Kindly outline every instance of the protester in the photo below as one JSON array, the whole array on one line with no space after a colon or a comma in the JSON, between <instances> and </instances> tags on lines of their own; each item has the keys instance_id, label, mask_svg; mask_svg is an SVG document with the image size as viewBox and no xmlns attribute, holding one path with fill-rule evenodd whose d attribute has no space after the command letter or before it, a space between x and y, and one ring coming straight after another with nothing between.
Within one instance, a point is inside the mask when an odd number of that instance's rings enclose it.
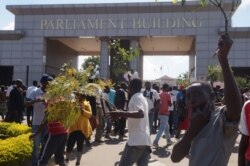
<instances>
[{"instance_id":1,"label":"protester","mask_svg":"<svg viewBox=\"0 0 250 166\"><path fill-rule=\"evenodd\" d=\"M171 86L169 89L169 93L171 97L172 104L169 108L170 113L169 118L169 125L170 131L169 129L171 136L174 136L175 135L178 128L178 117L176 105L177 105L176 102L177 104L176 100L177 94L178 93L177 86L173 86L173 89Z\"/></svg>"},{"instance_id":2,"label":"protester","mask_svg":"<svg viewBox=\"0 0 250 166\"><path fill-rule=\"evenodd\" d=\"M95 141L96 143L100 143L104 141L102 141L102 136L105 123L103 106L102 97L102 93L101 89L99 89L97 90L96 105L96 118L97 124L95 137Z\"/></svg>"},{"instance_id":3,"label":"protester","mask_svg":"<svg viewBox=\"0 0 250 166\"><path fill-rule=\"evenodd\" d=\"M1 86L0 97L0 114L2 118L3 121L4 119L4 115L6 114L7 110L7 100L5 86L3 85Z\"/></svg>"},{"instance_id":4,"label":"protester","mask_svg":"<svg viewBox=\"0 0 250 166\"><path fill-rule=\"evenodd\" d=\"M117 85L116 90L115 100L115 104L116 108L120 110L125 111L126 107L125 109L126 101L127 101L126 96L127 96L126 93L125 89L123 89L124 87L124 83L120 84L122 85ZM119 134L119 138L123 138L125 133L126 122L126 118L122 118L122 117L116 120L115 121L114 135L117 136L115 135Z\"/></svg>"},{"instance_id":5,"label":"protester","mask_svg":"<svg viewBox=\"0 0 250 166\"><path fill-rule=\"evenodd\" d=\"M85 100L86 98L84 95L80 94L76 94L76 98L82 103L81 107L82 113L78 120L69 128L69 136L67 141L66 158L66 163L70 162L69 161L70 156L76 142L77 144L76 162L75 166L80 166L81 159L83 150L83 144L85 140L91 137L92 131L91 125L89 121L89 119L92 115L92 112L91 107L89 102Z\"/></svg>"},{"instance_id":6,"label":"protester","mask_svg":"<svg viewBox=\"0 0 250 166\"><path fill-rule=\"evenodd\" d=\"M106 85L104 90L103 91L101 100L101 104L102 108L106 114L107 113L110 112L112 108L110 108L114 106L115 96L116 92L108 85ZM105 129L105 138L110 138L110 136L112 128L112 120L106 117L105 118L105 124L106 122Z\"/></svg>"},{"instance_id":7,"label":"protester","mask_svg":"<svg viewBox=\"0 0 250 166\"><path fill-rule=\"evenodd\" d=\"M33 106L33 110L32 129L32 133L36 133L43 120L45 115L45 111L46 105L44 98L44 94L46 91L47 86L50 80L51 82L53 79L52 77L46 74L43 74L40 80L41 86L40 88L34 89L27 97L27 98L31 99L26 101L26 105L28 105L28 107L32 105ZM40 153L43 149L47 138L48 136L48 131L46 127L44 127L41 131L41 132L36 135L33 140L32 162L32 166L36 166L38 162L39 156L41 155Z\"/></svg>"},{"instance_id":8,"label":"protester","mask_svg":"<svg viewBox=\"0 0 250 166\"><path fill-rule=\"evenodd\" d=\"M239 146L238 162L238 166L249 166L250 164L250 148L249 144L250 122L249 114L250 112L250 100L246 101L243 107L241 115L240 124L239 131L240 129L241 134L241 138Z\"/></svg>"},{"instance_id":9,"label":"protester","mask_svg":"<svg viewBox=\"0 0 250 166\"><path fill-rule=\"evenodd\" d=\"M31 126L33 117L33 105L30 105L26 107L26 111L27 121L28 126ZM32 92L36 90L38 85L37 86L37 81L33 81L32 86L28 87L28 89L26 91L26 101L30 101L31 99L29 97Z\"/></svg>"},{"instance_id":10,"label":"protester","mask_svg":"<svg viewBox=\"0 0 250 166\"><path fill-rule=\"evenodd\" d=\"M47 141L46 140L45 146L41 154L41 156L38 162L38 166L47 166L49 161L54 153L55 158L55 162L60 166L66 166L66 165L64 161L64 149L66 144L67 138L67 131L64 127L60 122L48 122L45 120L40 126L36 133L33 133L30 137L30 139L32 139L37 136L46 125L47 125L49 134Z\"/></svg>"},{"instance_id":11,"label":"protester","mask_svg":"<svg viewBox=\"0 0 250 166\"><path fill-rule=\"evenodd\" d=\"M132 96L129 102L128 108L128 112L116 110L109 112L109 115L113 117L114 118L122 117L124 118L128 118L128 141L125 147L120 161L119 166L131 166L135 163L139 166L147 166L149 161L151 150L150 148L151 144L149 126L147 102L142 93L141 94L142 83L141 79L137 78L131 80L129 87L129 92Z\"/></svg>"},{"instance_id":12,"label":"protester","mask_svg":"<svg viewBox=\"0 0 250 166\"><path fill-rule=\"evenodd\" d=\"M35 139L40 136L40 134L45 130L46 126L48 130L48 138L46 141L44 148L42 148L41 154L40 158L38 162L38 166L47 166L49 161L54 153L56 165L57 164L59 164L59 166L66 166L64 159L64 149L66 144L67 138L67 131L64 127L60 122L48 122L46 119L46 115L44 115L44 118L40 125L38 126L36 131L30 136L30 139ZM42 89L45 85L46 87L46 82L51 81L52 79L53 78L47 75L43 75L41 81L42 85ZM37 97L38 102L42 102L46 105L43 98ZM34 109L34 115L33 124L35 123L36 119L36 112ZM40 88L36 90L39 91ZM36 91L32 92L35 93ZM38 112L41 113L42 111Z\"/></svg>"},{"instance_id":13,"label":"protester","mask_svg":"<svg viewBox=\"0 0 250 166\"><path fill-rule=\"evenodd\" d=\"M154 131L158 131L157 130L160 125L160 123L159 125L160 121L158 115L159 111L159 107L157 107L156 106L158 105L156 104L160 104L156 102L154 104L155 108L156 107L156 109L154 112L154 114L153 127ZM154 84L153 83L152 88L157 91L158 95L159 94L161 90L160 91L160 87L156 84Z\"/></svg>"},{"instance_id":14,"label":"protester","mask_svg":"<svg viewBox=\"0 0 250 166\"><path fill-rule=\"evenodd\" d=\"M8 122L12 122L21 123L22 119L22 113L24 109L24 102L23 91L21 87L23 86L23 83L21 79L17 79L16 82L16 86L13 86L13 88L10 92L8 100L8 110L7 115L5 121Z\"/></svg>"},{"instance_id":15,"label":"protester","mask_svg":"<svg viewBox=\"0 0 250 166\"><path fill-rule=\"evenodd\" d=\"M150 129L150 134L154 133L153 132L153 131L155 132L157 131L153 129L153 125L155 112L159 109L160 98L158 92L155 90L151 88L151 83L147 81L145 83L145 89L143 90L142 91L144 97L145 97L148 104L148 113Z\"/></svg>"},{"instance_id":16,"label":"protester","mask_svg":"<svg viewBox=\"0 0 250 166\"><path fill-rule=\"evenodd\" d=\"M173 148L171 159L174 162L180 162L185 156L189 154L189 166L226 166L228 162L237 137L237 133L241 109L241 96L228 62L228 54L232 45L232 41L228 35L223 35L219 41L217 54L222 70L224 80L225 100L225 106L221 107L215 107L214 101L215 97L210 84L203 82L196 82L187 87L186 96L186 101L187 105L191 111L191 120L189 128L184 136Z\"/></svg>"},{"instance_id":17,"label":"protester","mask_svg":"<svg viewBox=\"0 0 250 166\"><path fill-rule=\"evenodd\" d=\"M186 91L183 85L182 87L181 85L179 93L177 95L177 107L178 121L178 125L176 133L176 136L175 136L178 140L180 137L181 131L184 130L186 131L189 127L190 119L190 113L189 109L186 104Z\"/></svg>"},{"instance_id":18,"label":"protester","mask_svg":"<svg viewBox=\"0 0 250 166\"><path fill-rule=\"evenodd\" d=\"M166 142L167 146L168 145L174 144L173 143L170 136L169 129L169 123L168 125L169 118L169 114L170 114L169 110L169 106L173 105L172 104L171 101L171 97L168 92L169 85L167 84L163 84L163 86L162 90L163 90L160 94L160 105L159 114L160 122L160 126L154 141L153 142L153 146L158 147L158 142L163 132L165 132Z\"/></svg>"}]
</instances>

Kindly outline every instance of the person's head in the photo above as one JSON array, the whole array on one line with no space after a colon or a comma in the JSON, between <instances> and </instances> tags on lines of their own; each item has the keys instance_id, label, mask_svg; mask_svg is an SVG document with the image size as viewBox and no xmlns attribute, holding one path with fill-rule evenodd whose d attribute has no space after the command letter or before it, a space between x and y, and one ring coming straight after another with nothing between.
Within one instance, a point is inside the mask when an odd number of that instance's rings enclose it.
<instances>
[{"instance_id":1,"label":"person's head","mask_svg":"<svg viewBox=\"0 0 250 166\"><path fill-rule=\"evenodd\" d=\"M150 90L151 88L151 82L147 81L145 83L145 88L146 90Z\"/></svg>"},{"instance_id":2,"label":"person's head","mask_svg":"<svg viewBox=\"0 0 250 166\"><path fill-rule=\"evenodd\" d=\"M16 80L12 80L11 83L11 85L16 85Z\"/></svg>"},{"instance_id":3,"label":"person's head","mask_svg":"<svg viewBox=\"0 0 250 166\"><path fill-rule=\"evenodd\" d=\"M78 100L81 101L85 100L86 99L86 95L85 94L77 93L75 95Z\"/></svg>"},{"instance_id":4,"label":"person's head","mask_svg":"<svg viewBox=\"0 0 250 166\"><path fill-rule=\"evenodd\" d=\"M19 89L20 88L23 86L23 81L21 79L17 79L16 81L16 85Z\"/></svg>"},{"instance_id":5,"label":"person's head","mask_svg":"<svg viewBox=\"0 0 250 166\"><path fill-rule=\"evenodd\" d=\"M173 90L178 90L178 87L177 86L173 86Z\"/></svg>"},{"instance_id":6,"label":"person's head","mask_svg":"<svg viewBox=\"0 0 250 166\"><path fill-rule=\"evenodd\" d=\"M94 83L94 79L90 77L88 79L88 83Z\"/></svg>"},{"instance_id":7,"label":"person's head","mask_svg":"<svg viewBox=\"0 0 250 166\"><path fill-rule=\"evenodd\" d=\"M142 80L139 78L135 78L131 80L129 86L129 93L132 95L141 91L142 85Z\"/></svg>"},{"instance_id":8,"label":"person's head","mask_svg":"<svg viewBox=\"0 0 250 166\"><path fill-rule=\"evenodd\" d=\"M169 86L168 90L170 93L173 89L171 86Z\"/></svg>"},{"instance_id":9,"label":"person's head","mask_svg":"<svg viewBox=\"0 0 250 166\"><path fill-rule=\"evenodd\" d=\"M183 91L185 88L182 84L179 88L179 91Z\"/></svg>"},{"instance_id":10,"label":"person's head","mask_svg":"<svg viewBox=\"0 0 250 166\"><path fill-rule=\"evenodd\" d=\"M160 90L160 87L156 84L155 84L152 86L154 90L156 90L159 94Z\"/></svg>"},{"instance_id":11,"label":"person's head","mask_svg":"<svg viewBox=\"0 0 250 166\"><path fill-rule=\"evenodd\" d=\"M127 84L124 82L122 82L120 86L121 86L122 89L127 90Z\"/></svg>"},{"instance_id":12,"label":"person's head","mask_svg":"<svg viewBox=\"0 0 250 166\"><path fill-rule=\"evenodd\" d=\"M162 90L164 91L168 91L169 86L166 82L164 85L163 83Z\"/></svg>"},{"instance_id":13,"label":"person's head","mask_svg":"<svg viewBox=\"0 0 250 166\"><path fill-rule=\"evenodd\" d=\"M213 90L210 84L206 82L193 82L192 84L187 87L186 92L186 103L188 107L192 110L196 110L197 108L201 108L201 109L208 103L214 104L214 95Z\"/></svg>"},{"instance_id":14,"label":"person's head","mask_svg":"<svg viewBox=\"0 0 250 166\"><path fill-rule=\"evenodd\" d=\"M37 87L38 83L35 79L32 83L32 85Z\"/></svg>"},{"instance_id":15,"label":"person's head","mask_svg":"<svg viewBox=\"0 0 250 166\"><path fill-rule=\"evenodd\" d=\"M108 85L107 84L104 88L104 92L107 93L111 92L110 91L110 86Z\"/></svg>"},{"instance_id":16,"label":"person's head","mask_svg":"<svg viewBox=\"0 0 250 166\"><path fill-rule=\"evenodd\" d=\"M43 89L46 89L49 82L50 81L54 80L52 79L54 78L46 74L43 74L40 80L40 82L42 86Z\"/></svg>"}]
</instances>

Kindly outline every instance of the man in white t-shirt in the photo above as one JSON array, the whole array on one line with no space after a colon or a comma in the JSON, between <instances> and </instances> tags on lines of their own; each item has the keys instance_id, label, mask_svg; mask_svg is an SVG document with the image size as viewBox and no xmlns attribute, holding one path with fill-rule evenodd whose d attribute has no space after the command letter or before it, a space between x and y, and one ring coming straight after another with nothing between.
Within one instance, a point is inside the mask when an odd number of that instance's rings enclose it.
<instances>
[{"instance_id":1,"label":"man in white t-shirt","mask_svg":"<svg viewBox=\"0 0 250 166\"><path fill-rule=\"evenodd\" d=\"M143 96L145 97L148 104L148 115L149 119L150 133L151 135L153 132L153 125L155 113L159 108L160 101L160 97L158 92L156 90L152 89L151 84L148 80L146 83L145 81L145 89L142 90Z\"/></svg>"},{"instance_id":2,"label":"man in white t-shirt","mask_svg":"<svg viewBox=\"0 0 250 166\"><path fill-rule=\"evenodd\" d=\"M177 86L172 87L174 88L170 87L169 86L168 93L169 93L171 97L171 101L172 105L170 106L169 107L170 114L169 117L169 127L170 131L169 131L171 135L173 135L177 129L178 127L178 117L176 107L176 98L178 91L176 90Z\"/></svg>"},{"instance_id":3,"label":"man in white t-shirt","mask_svg":"<svg viewBox=\"0 0 250 166\"><path fill-rule=\"evenodd\" d=\"M123 152L119 165L120 166L131 166L135 163L139 166L147 166L149 161L151 150L151 143L149 127L148 110L148 105L146 100L142 93L141 94L142 83L141 79L136 78L131 80L129 87L129 92L132 96L129 102L128 108L128 112L116 110L109 113L110 116L114 118L121 117L128 118L127 125L128 123L128 141Z\"/></svg>"},{"instance_id":4,"label":"man in white t-shirt","mask_svg":"<svg viewBox=\"0 0 250 166\"><path fill-rule=\"evenodd\" d=\"M43 96L45 92L49 81L51 81L53 78L50 76L44 73L40 81L40 82L42 86L41 87L36 89L37 90L33 90L29 96L27 96L30 100L26 102L28 106L29 105L33 105L33 112L32 129L32 133L36 133L44 118L45 114L45 112L44 112L46 107L45 102ZM40 153L40 145L42 145L42 149L45 143L48 132L46 127L45 129L43 129L41 133L40 133L35 137L34 138L33 143L32 162L32 166L36 166L38 162Z\"/></svg>"},{"instance_id":5,"label":"man in white t-shirt","mask_svg":"<svg viewBox=\"0 0 250 166\"><path fill-rule=\"evenodd\" d=\"M25 100L28 101L30 101L29 95L30 97L31 93L37 89L37 82L38 81L34 80L31 86L30 85L26 91L26 96ZM28 126L31 126L32 122L31 118L33 118L33 105L29 105L31 106L27 106L26 109L27 122Z\"/></svg>"}]
</instances>

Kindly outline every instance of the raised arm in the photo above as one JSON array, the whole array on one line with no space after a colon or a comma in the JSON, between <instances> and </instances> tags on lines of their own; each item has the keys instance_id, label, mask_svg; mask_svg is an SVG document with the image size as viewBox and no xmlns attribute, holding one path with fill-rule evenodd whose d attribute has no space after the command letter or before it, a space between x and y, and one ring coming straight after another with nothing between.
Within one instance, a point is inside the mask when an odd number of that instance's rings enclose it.
<instances>
[{"instance_id":1,"label":"raised arm","mask_svg":"<svg viewBox=\"0 0 250 166\"><path fill-rule=\"evenodd\" d=\"M222 70L224 81L224 93L225 103L227 107L227 110L226 115L228 120L233 121L239 120L241 111L242 103L240 95L240 92L236 84L235 80L228 62L228 55L233 42L228 35L223 35L220 40L218 46L217 54Z\"/></svg>"}]
</instances>

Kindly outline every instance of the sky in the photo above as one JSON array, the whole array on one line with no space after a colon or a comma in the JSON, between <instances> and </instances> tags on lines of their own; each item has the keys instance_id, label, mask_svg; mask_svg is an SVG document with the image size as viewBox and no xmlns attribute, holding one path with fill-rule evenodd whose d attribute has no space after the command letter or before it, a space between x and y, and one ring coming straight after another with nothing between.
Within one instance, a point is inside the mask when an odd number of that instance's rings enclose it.
<instances>
[{"instance_id":1,"label":"sky","mask_svg":"<svg viewBox=\"0 0 250 166\"><path fill-rule=\"evenodd\" d=\"M167 75L174 78L178 77L179 75L188 71L188 65L189 61L188 56L162 56L158 57L154 56L146 56L144 58L143 67L144 65L143 74L144 72L143 78L146 80L150 80L158 78L164 75ZM137 2L155 2L155 0L104 0L106 1L100 0L0 0L0 30L14 30L14 15L4 8L7 5L30 4L75 4L86 3L84 4L91 3L114 3ZM232 18L232 27L250 27L250 17L245 17L250 15L250 0L242 0L241 4L238 9L234 14ZM158 2L171 1L169 0L158 0Z\"/></svg>"}]
</instances>

